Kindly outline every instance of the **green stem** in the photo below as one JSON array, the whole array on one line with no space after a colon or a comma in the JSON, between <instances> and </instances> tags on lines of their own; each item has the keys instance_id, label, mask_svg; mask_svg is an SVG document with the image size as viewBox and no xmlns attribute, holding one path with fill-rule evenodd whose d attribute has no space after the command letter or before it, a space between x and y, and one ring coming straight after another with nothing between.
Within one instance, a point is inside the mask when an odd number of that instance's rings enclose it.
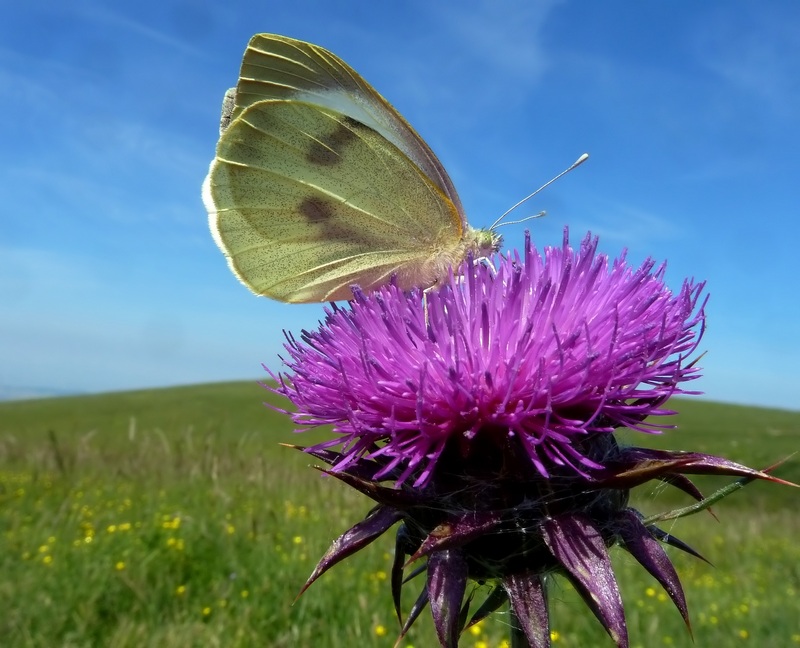
<instances>
[{"instance_id":1,"label":"green stem","mask_svg":"<svg viewBox=\"0 0 800 648\"><path fill-rule=\"evenodd\" d=\"M666 512L655 514L644 519L643 523L647 526L661 521L682 518L700 512L708 508L725 497L744 487L748 484L756 479L756 477L744 477L718 490L711 495L690 506Z\"/></svg>"}]
</instances>

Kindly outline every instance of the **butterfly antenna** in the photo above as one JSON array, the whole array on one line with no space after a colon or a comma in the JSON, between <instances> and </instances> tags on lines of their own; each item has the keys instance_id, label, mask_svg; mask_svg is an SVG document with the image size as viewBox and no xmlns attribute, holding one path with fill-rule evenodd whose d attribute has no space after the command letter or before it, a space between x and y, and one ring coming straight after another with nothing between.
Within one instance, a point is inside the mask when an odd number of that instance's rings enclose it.
<instances>
[{"instance_id":1,"label":"butterfly antenna","mask_svg":"<svg viewBox=\"0 0 800 648\"><path fill-rule=\"evenodd\" d=\"M519 224L526 222L530 220L537 219L545 216L547 212L543 210L536 214L530 215L518 220L512 221L506 221L501 224L505 226Z\"/></svg>"},{"instance_id":2,"label":"butterfly antenna","mask_svg":"<svg viewBox=\"0 0 800 648\"><path fill-rule=\"evenodd\" d=\"M492 230L499 226L505 217L521 205L539 193L554 182L580 165L589 158L589 153L584 153L569 167L551 179L536 190L515 204L505 212L498 218L494 222L489 229ZM508 225L522 222L543 216L544 212L537 214L518 221L503 223L504 225Z\"/></svg>"}]
</instances>

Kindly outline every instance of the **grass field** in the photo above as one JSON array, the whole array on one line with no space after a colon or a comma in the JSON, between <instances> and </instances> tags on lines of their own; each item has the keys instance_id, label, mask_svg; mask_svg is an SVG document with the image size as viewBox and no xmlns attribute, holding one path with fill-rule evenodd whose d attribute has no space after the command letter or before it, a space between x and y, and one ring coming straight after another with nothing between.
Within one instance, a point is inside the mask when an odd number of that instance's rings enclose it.
<instances>
[{"instance_id":1,"label":"grass field","mask_svg":"<svg viewBox=\"0 0 800 648\"><path fill-rule=\"evenodd\" d=\"M324 647L393 646L397 632L387 580L393 542L390 534L321 578L297 603L295 596L329 543L366 513L371 502L311 469L309 456L278 446L279 442L311 443L321 432L293 436L287 418L260 405L270 395L254 383L234 383L0 404L0 646L319 646ZM632 646L800 646L800 521L797 489L756 483L714 507L720 523L705 513L676 522L669 529L707 557L715 567L671 551L685 586L693 622L694 644L678 613L652 578L620 550L613 550L628 620ZM800 413L677 400L679 429L658 437L629 435L627 442L716 453L761 469L800 449ZM612 646L611 641L565 582L555 589L552 607L554 647ZM464 638L461 646L488 648L504 645L506 617L502 613ZM637 493L636 503L647 514L687 502L680 495L661 488ZM435 645L432 624L424 617L401 646L421 648ZM800 459L795 458L777 470L777 475L800 483ZM708 479L698 482L708 491L728 481Z\"/></svg>"}]
</instances>

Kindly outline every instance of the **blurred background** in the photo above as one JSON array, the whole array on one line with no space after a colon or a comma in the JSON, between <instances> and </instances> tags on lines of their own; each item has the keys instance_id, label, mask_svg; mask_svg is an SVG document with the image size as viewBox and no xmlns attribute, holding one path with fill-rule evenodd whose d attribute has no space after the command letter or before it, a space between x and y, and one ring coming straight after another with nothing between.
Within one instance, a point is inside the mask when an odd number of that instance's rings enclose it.
<instances>
[{"instance_id":1,"label":"blurred background","mask_svg":"<svg viewBox=\"0 0 800 648\"><path fill-rule=\"evenodd\" d=\"M514 203L588 151L592 159L525 205L517 217L547 210L547 218L503 230L507 248L521 247L526 226L539 246L558 245L567 224L575 243L589 230L600 236L602 251L616 257L625 247L633 264L650 257L668 261L667 281L676 290L689 275L709 281L708 329L702 344L704 377L695 384L711 400L798 409L800 291L797 286L800 192L800 4L775 0L648 3L543 1L278 2L270 0L225 4L196 0L47 2L31 0L5 12L0 29L0 143L0 397L92 392L264 377L261 363L278 370L284 330L312 329L322 316L322 305L288 305L253 296L232 276L209 234L199 189L215 150L222 94L235 83L245 44L255 32L275 32L319 44L343 58L394 105L430 144L454 179L472 226L486 226Z\"/></svg>"}]
</instances>

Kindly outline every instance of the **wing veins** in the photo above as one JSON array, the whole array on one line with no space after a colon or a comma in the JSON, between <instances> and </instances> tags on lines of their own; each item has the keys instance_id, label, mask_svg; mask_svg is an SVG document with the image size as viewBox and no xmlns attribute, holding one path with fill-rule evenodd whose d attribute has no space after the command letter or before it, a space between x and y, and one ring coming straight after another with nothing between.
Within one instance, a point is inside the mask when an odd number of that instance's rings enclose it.
<instances>
[{"instance_id":1,"label":"wing veins","mask_svg":"<svg viewBox=\"0 0 800 648\"><path fill-rule=\"evenodd\" d=\"M401 231L400 223L395 223L373 212L366 210L353 201L360 194L365 193L366 188L358 188L347 196L334 193L320 186L298 178L290 172L282 173L266 166L249 163L240 163L225 157L217 157L221 161L243 168L256 168L268 174L308 188L315 191L319 195L324 196L359 212L397 231ZM378 148L374 147L370 139L363 136L358 129L351 128L345 123L333 117L332 121L345 127L369 149L388 176L394 177L385 157ZM304 153L303 149L288 142L284 139L252 122L242 118L244 123L267 138L280 143L296 152L300 158ZM318 137L281 118L287 130L292 129L296 132L324 147L332 153L341 158L340 152L330 146ZM441 202L445 196L433 182L425 182L420 175L421 181L428 193L436 197L437 202ZM408 219L413 219L414 215L409 212L403 204L394 203L396 208ZM456 222L461 234L460 220Z\"/></svg>"}]
</instances>

